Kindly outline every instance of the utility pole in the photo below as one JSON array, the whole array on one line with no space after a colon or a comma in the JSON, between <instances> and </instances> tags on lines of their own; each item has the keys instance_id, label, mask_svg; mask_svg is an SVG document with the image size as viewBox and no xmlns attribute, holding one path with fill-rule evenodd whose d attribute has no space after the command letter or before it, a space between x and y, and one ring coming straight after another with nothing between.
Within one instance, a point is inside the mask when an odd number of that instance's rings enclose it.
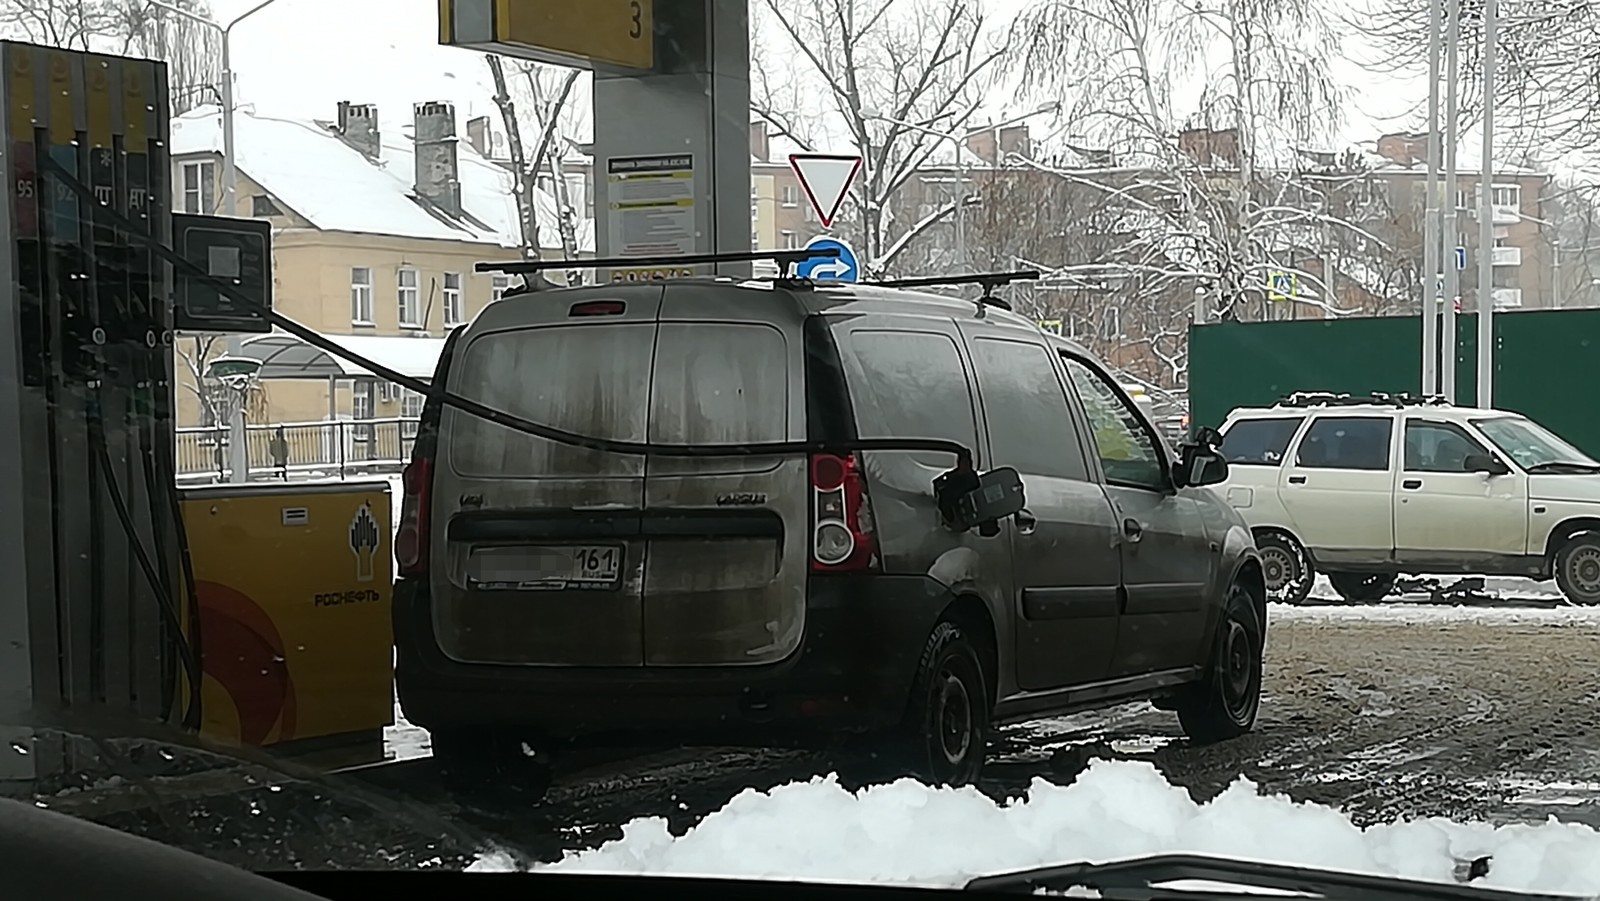
<instances>
[{"instance_id":1,"label":"utility pole","mask_svg":"<svg viewBox=\"0 0 1600 901\"><path fill-rule=\"evenodd\" d=\"M1477 406L1486 409L1494 408L1493 381L1494 352L1493 309L1493 181L1494 175L1493 140L1494 94L1496 67L1497 19L1497 0L1484 0L1483 92L1483 126L1479 208L1478 303Z\"/></svg>"},{"instance_id":2,"label":"utility pole","mask_svg":"<svg viewBox=\"0 0 1600 901\"><path fill-rule=\"evenodd\" d=\"M1460 242L1458 210L1457 152L1460 138L1458 130L1458 100L1460 17L1460 0L1448 0L1446 37L1445 174L1444 195L1445 207L1443 233L1453 256L1455 243ZM1442 323L1439 336L1440 355L1440 392L1448 402L1455 403L1457 395L1457 365L1456 361L1457 317L1455 302L1460 293L1460 272L1453 258L1446 269Z\"/></svg>"},{"instance_id":3,"label":"utility pole","mask_svg":"<svg viewBox=\"0 0 1600 901\"><path fill-rule=\"evenodd\" d=\"M1439 162L1440 140L1439 93L1441 38L1441 21L1440 0L1429 0L1429 72L1427 165L1424 229L1424 283L1421 304L1421 393L1425 395L1436 394L1439 388L1438 369L1439 354L1438 309L1441 239L1439 197Z\"/></svg>"},{"instance_id":4,"label":"utility pole","mask_svg":"<svg viewBox=\"0 0 1600 901\"><path fill-rule=\"evenodd\" d=\"M231 217L237 215L234 133L234 117L236 109L234 95L234 76L231 57L231 38L234 27L277 0L263 0L225 25L163 0L149 0L153 5L215 30L220 34L222 55L221 64L222 140L223 173L222 180L224 214ZM229 420L229 458L230 482L242 483L248 481L248 441L245 413L248 389L247 385L232 407ZM226 341L226 356L235 358L242 353L242 336L238 333L228 333Z\"/></svg>"}]
</instances>

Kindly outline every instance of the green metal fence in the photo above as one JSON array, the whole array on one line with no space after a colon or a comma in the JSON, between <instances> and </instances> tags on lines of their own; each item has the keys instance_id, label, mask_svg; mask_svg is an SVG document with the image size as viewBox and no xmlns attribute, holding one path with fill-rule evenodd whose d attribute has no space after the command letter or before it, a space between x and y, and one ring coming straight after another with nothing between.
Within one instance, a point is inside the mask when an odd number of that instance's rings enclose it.
<instances>
[{"instance_id":1,"label":"green metal fence","mask_svg":"<svg viewBox=\"0 0 1600 901\"><path fill-rule=\"evenodd\" d=\"M1418 392L1420 388L1420 317L1373 317L1329 320L1214 324L1190 328L1189 398L1193 424L1219 426L1231 408L1268 404L1294 391L1371 392ZM1533 418L1592 455L1600 457L1600 404L1593 400L1600 385L1600 309L1513 312L1495 315L1495 406ZM1477 320L1473 313L1458 316L1457 365L1457 403L1475 404Z\"/></svg>"}]
</instances>

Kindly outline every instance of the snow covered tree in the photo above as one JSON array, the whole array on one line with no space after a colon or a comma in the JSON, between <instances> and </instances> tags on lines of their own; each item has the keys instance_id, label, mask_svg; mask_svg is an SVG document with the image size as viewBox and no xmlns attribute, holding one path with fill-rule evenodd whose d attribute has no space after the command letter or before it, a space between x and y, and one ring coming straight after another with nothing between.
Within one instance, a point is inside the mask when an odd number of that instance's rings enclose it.
<instances>
[{"instance_id":1,"label":"snow covered tree","mask_svg":"<svg viewBox=\"0 0 1600 901\"><path fill-rule=\"evenodd\" d=\"M1600 9L1590 0L1502 0L1498 1L1495 109L1496 144L1509 156L1533 151L1547 158L1572 150L1589 151L1600 141L1600 96L1593 87L1600 82L1600 55L1593 50L1600 27ZM1371 65L1375 71L1406 77L1427 76L1429 7L1413 0L1381 0L1346 16L1346 26L1375 45ZM1480 120L1482 91L1483 0L1460 0L1459 81L1461 121L1464 127ZM1443 15L1448 15L1448 4L1441 3Z\"/></svg>"},{"instance_id":2,"label":"snow covered tree","mask_svg":"<svg viewBox=\"0 0 1600 901\"><path fill-rule=\"evenodd\" d=\"M66 49L148 57L168 63L171 115L178 115L194 107L219 101L221 48L219 33L213 29L145 0L0 0L0 37L9 37ZM206 0L172 0L172 4L209 20L212 11Z\"/></svg>"},{"instance_id":3,"label":"snow covered tree","mask_svg":"<svg viewBox=\"0 0 1600 901\"><path fill-rule=\"evenodd\" d=\"M1004 50L977 5L963 0L764 0L754 8L757 34L763 33L766 20L788 39L786 46L755 48L753 108L775 134L822 152L855 151L865 160L839 229L856 242L870 273L889 273L910 244L955 211L955 199L921 215L898 214L894 199L898 191L936 160L953 154L950 136L967 130L997 75ZM812 106L804 101L809 95L822 98Z\"/></svg>"},{"instance_id":4,"label":"snow covered tree","mask_svg":"<svg viewBox=\"0 0 1600 901\"><path fill-rule=\"evenodd\" d=\"M525 258L532 259L541 255L541 215L552 215L565 259L579 256L579 233L586 214L586 199L572 197L562 165L581 125L579 105L574 99L582 71L504 58L494 54L485 55L495 90L494 100L506 132L509 165L516 178L515 191L519 209ZM548 205L540 183L549 185L554 207L540 210ZM567 272L568 284L578 283L580 272Z\"/></svg>"},{"instance_id":5,"label":"snow covered tree","mask_svg":"<svg viewBox=\"0 0 1600 901\"><path fill-rule=\"evenodd\" d=\"M1139 191L1109 186L1141 201L1146 239L1158 245L1173 274L1192 281L1204 294L1208 318L1239 319L1266 302L1270 274L1287 269L1283 252L1326 216L1282 205L1286 173L1294 170L1301 147L1327 138L1337 113L1337 98L1329 73L1329 59L1339 42L1313 0L1040 0L1017 22L1013 63L1025 89L1060 98L1071 108L1076 142L1115 158L1117 168L1138 172ZM1196 70L1210 73L1193 110L1182 110L1181 89L1192 82ZM1334 307L1316 290L1301 300L1325 307ZM1304 271L1301 284L1317 285L1316 275Z\"/></svg>"}]
</instances>

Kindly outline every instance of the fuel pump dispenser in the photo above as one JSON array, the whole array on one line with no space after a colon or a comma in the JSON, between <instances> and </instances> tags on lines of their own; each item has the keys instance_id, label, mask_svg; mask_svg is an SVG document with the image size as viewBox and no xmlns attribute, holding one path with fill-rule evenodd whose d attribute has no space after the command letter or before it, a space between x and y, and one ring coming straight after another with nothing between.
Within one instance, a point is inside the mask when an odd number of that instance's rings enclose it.
<instances>
[{"instance_id":1,"label":"fuel pump dispenser","mask_svg":"<svg viewBox=\"0 0 1600 901\"><path fill-rule=\"evenodd\" d=\"M6 200L0 216L0 472L9 482L0 492L0 786L27 792L62 785L76 769L74 745L63 734L141 734L157 721L197 729L201 659L197 615L175 482L173 328L267 332L265 321L205 308L205 291L189 291L153 246L173 243L166 68L162 63L0 41L0 115ZM258 241L266 224L207 217L214 227L182 252L223 275L238 263L239 233ZM191 309L174 309L174 296L196 296Z\"/></svg>"}]
</instances>

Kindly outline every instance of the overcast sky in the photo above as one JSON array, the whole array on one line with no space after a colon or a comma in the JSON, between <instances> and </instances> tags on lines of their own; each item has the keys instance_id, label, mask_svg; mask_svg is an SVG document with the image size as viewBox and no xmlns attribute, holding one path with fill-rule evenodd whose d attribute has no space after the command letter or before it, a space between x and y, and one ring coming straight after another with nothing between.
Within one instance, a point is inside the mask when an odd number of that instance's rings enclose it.
<instances>
[{"instance_id":1,"label":"overcast sky","mask_svg":"<svg viewBox=\"0 0 1600 901\"><path fill-rule=\"evenodd\" d=\"M411 103L426 100L453 100L462 122L475 115L495 115L489 76L481 54L437 45L437 0L277 0L234 29L233 52L240 102L253 104L260 113L303 118L333 118L338 100L378 104L382 121L397 125L410 120ZM1362 48L1348 48L1334 75L1353 98L1346 105L1339 137L1345 142L1369 140L1379 131L1421 125L1408 117L1425 96L1425 80L1401 81L1367 74L1356 59ZM255 5L260 0L211 0L217 16L224 23ZM1030 0L987 0L992 20L1007 21ZM1004 98L997 98L995 116L1003 115Z\"/></svg>"}]
</instances>

